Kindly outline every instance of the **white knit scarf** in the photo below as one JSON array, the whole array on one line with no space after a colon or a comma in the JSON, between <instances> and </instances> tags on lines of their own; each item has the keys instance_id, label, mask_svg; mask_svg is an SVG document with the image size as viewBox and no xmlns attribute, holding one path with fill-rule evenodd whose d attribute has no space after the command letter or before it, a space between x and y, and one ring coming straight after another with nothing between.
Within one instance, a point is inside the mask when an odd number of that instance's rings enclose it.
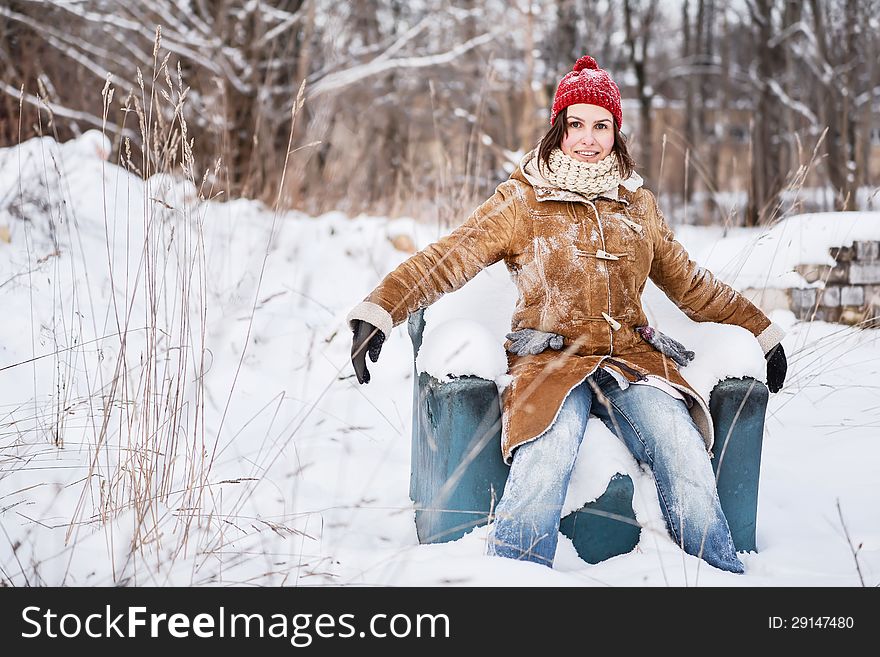
<instances>
[{"instance_id":1,"label":"white knit scarf","mask_svg":"<svg viewBox=\"0 0 880 657\"><path fill-rule=\"evenodd\" d=\"M542 160L538 158L539 170L550 183L559 188L580 193L591 199L617 186L622 180L616 155L612 153L597 163L584 162L568 156L560 148L556 148L551 151L549 158L549 171Z\"/></svg>"}]
</instances>

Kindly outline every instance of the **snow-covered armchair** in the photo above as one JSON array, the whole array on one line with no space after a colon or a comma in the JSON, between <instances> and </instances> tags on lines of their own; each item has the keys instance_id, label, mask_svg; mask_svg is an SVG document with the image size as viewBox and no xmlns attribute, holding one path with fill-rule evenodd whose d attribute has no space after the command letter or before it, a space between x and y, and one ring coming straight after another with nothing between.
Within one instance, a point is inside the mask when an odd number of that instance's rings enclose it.
<instances>
[{"instance_id":1,"label":"snow-covered armchair","mask_svg":"<svg viewBox=\"0 0 880 657\"><path fill-rule=\"evenodd\" d=\"M500 454L500 392L506 384L506 356L502 345L517 293L501 263L485 270L464 288L409 316L408 329L414 351L413 427L410 496L414 503L417 533L421 544L454 540L487 521L504 488L508 470ZM738 550L755 550L758 481L764 420L769 391L761 381L763 357L757 342L744 328L691 322L649 283L643 302L651 322L695 350L698 356L683 372L690 383L708 399L716 431L713 464L722 505ZM662 525L651 478L635 463L623 444L597 420L592 417L577 460L559 529L571 539L580 557L592 564L633 549L640 539L641 526Z\"/></svg>"}]
</instances>

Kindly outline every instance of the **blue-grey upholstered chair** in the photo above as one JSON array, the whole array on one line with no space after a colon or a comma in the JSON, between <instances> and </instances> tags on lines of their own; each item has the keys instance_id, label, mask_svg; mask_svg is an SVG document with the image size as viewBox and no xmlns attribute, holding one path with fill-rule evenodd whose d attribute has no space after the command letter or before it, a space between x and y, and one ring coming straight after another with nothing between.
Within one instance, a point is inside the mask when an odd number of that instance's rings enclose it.
<instances>
[{"instance_id":1,"label":"blue-grey upholstered chair","mask_svg":"<svg viewBox=\"0 0 880 657\"><path fill-rule=\"evenodd\" d=\"M504 489L508 469L500 454L501 414L496 382L468 375L444 382L416 369L414 379L413 422L410 498L414 501L417 533L420 543L453 541L487 520ZM755 551L757 499L763 429L768 393L766 385L752 378L730 378L716 384L709 401L716 434L712 464L716 472L719 496L738 551ZM633 483L628 475L614 475L603 495L562 519L559 529L571 539L580 557L591 564L633 550L639 539L640 529L632 509ZM410 315L408 326L415 357L421 346L425 322L423 309Z\"/></svg>"}]
</instances>

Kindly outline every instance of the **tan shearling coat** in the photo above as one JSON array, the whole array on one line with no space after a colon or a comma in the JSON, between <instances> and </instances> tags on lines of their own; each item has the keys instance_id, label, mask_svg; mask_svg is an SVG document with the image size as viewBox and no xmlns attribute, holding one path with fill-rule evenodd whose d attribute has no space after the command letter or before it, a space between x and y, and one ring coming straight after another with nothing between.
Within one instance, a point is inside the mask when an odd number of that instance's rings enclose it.
<instances>
[{"instance_id":1,"label":"tan shearling coat","mask_svg":"<svg viewBox=\"0 0 880 657\"><path fill-rule=\"evenodd\" d=\"M366 320L387 335L412 312L461 287L484 268L503 259L520 293L511 322L512 330L531 328L563 335L565 349L520 357L507 352L511 383L502 393L502 454L509 464L515 447L537 438L550 427L569 391L602 365L613 367L630 381L653 373L693 400L689 410L710 451L715 436L707 403L684 381L675 362L658 352L633 329L648 323L640 301L646 280L650 277L692 320L741 325L757 337L765 353L780 341L784 333L747 299L691 260L668 226L652 193L640 187L641 179L636 175L592 201L575 192L555 188L538 172L533 151L524 157L518 169L455 231L407 259L386 277L347 318Z\"/></svg>"}]
</instances>

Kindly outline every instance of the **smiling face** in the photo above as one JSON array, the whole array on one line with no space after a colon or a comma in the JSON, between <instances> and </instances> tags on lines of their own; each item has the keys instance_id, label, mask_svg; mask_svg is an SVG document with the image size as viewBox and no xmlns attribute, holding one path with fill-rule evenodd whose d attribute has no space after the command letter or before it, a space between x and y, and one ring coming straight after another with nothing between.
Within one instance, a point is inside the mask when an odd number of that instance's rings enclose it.
<instances>
[{"instance_id":1,"label":"smiling face","mask_svg":"<svg viewBox=\"0 0 880 657\"><path fill-rule=\"evenodd\" d=\"M602 107L590 104L578 103L567 107L566 125L567 131L562 140L560 147L565 154L577 160L585 162L596 163L602 160L611 153L614 145L614 136L613 117L610 111Z\"/></svg>"}]
</instances>

